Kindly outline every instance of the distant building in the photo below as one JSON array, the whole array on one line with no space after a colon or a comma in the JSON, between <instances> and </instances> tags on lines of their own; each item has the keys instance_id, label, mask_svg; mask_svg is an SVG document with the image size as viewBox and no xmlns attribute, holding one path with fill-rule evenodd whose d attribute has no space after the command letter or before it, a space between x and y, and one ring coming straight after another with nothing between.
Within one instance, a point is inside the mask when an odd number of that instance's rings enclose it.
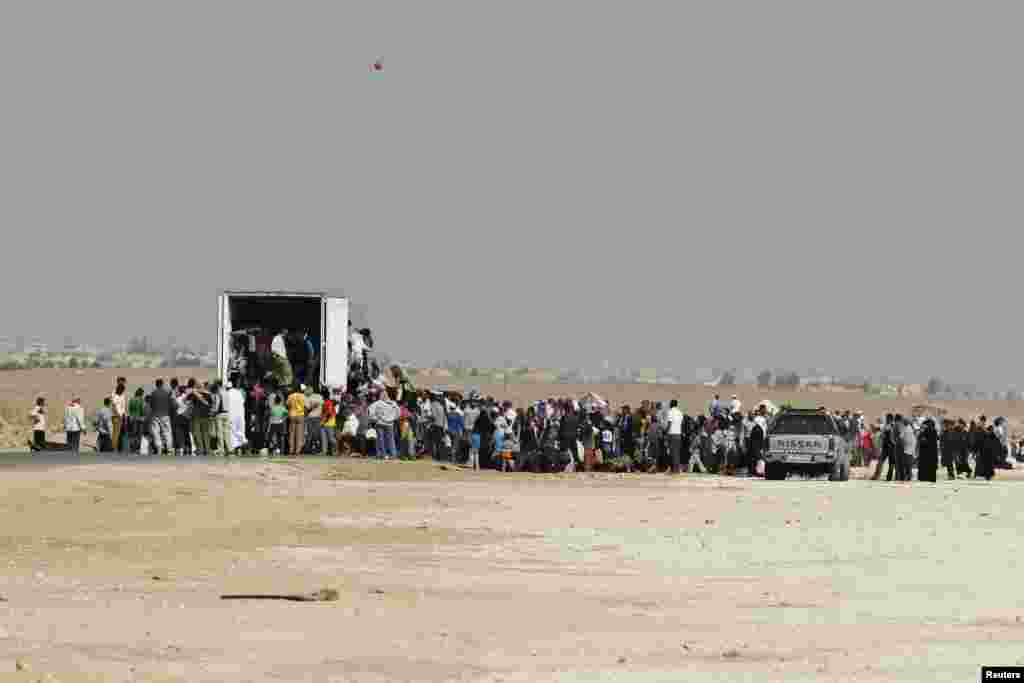
<instances>
[{"instance_id":1,"label":"distant building","mask_svg":"<svg viewBox=\"0 0 1024 683\"><path fill-rule=\"evenodd\" d=\"M28 346L27 351L30 353L38 353L43 354L48 353L49 349L48 345L39 340L35 340Z\"/></svg>"},{"instance_id":2,"label":"distant building","mask_svg":"<svg viewBox=\"0 0 1024 683\"><path fill-rule=\"evenodd\" d=\"M828 386L834 384L834 379L832 376L824 375L814 375L816 376L802 377L800 379L800 386Z\"/></svg>"}]
</instances>

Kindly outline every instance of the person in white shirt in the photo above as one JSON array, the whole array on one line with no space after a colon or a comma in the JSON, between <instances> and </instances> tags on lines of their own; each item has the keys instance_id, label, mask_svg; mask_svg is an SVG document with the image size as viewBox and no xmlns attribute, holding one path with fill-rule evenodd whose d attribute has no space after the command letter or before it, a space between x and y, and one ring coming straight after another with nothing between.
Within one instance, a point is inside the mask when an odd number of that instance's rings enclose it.
<instances>
[{"instance_id":1,"label":"person in white shirt","mask_svg":"<svg viewBox=\"0 0 1024 683\"><path fill-rule=\"evenodd\" d=\"M294 381L294 375L291 363L288 357L285 339L288 333L288 329L282 329L273 339L271 345L271 374L279 387L290 387Z\"/></svg>"},{"instance_id":2,"label":"person in white shirt","mask_svg":"<svg viewBox=\"0 0 1024 683\"><path fill-rule=\"evenodd\" d=\"M40 397L36 401L30 413L30 417L32 422L33 438L30 444L32 451L41 451L46 449L46 430L47 426L46 413L46 402L44 398Z\"/></svg>"},{"instance_id":3,"label":"person in white shirt","mask_svg":"<svg viewBox=\"0 0 1024 683\"><path fill-rule=\"evenodd\" d=\"M900 435L902 446L902 457L899 462L899 468L897 472L897 479L900 481L911 481L912 465L916 453L917 443L917 438L910 419L904 419L902 425Z\"/></svg>"},{"instance_id":4,"label":"person in white shirt","mask_svg":"<svg viewBox=\"0 0 1024 683\"><path fill-rule=\"evenodd\" d=\"M75 398L70 402L66 408L64 418L66 437L66 445L68 450L76 455L80 453L80 441L82 432L85 430L85 415L79 398Z\"/></svg>"},{"instance_id":5,"label":"person in white shirt","mask_svg":"<svg viewBox=\"0 0 1024 683\"><path fill-rule=\"evenodd\" d=\"M739 414L742 409L742 404L737 395L733 394L731 398L730 407L730 412L734 415Z\"/></svg>"},{"instance_id":6,"label":"person in white shirt","mask_svg":"<svg viewBox=\"0 0 1024 683\"><path fill-rule=\"evenodd\" d=\"M365 339L361 332L352 327L351 321L349 321L349 341L351 352L349 365L358 365L360 369L365 370L365 354L367 347Z\"/></svg>"},{"instance_id":7,"label":"person in white shirt","mask_svg":"<svg viewBox=\"0 0 1024 683\"><path fill-rule=\"evenodd\" d=\"M682 412L678 407L678 400L672 399L666 415L666 428L672 473L677 475L680 471L680 456L682 444L682 431L684 416Z\"/></svg>"}]
</instances>

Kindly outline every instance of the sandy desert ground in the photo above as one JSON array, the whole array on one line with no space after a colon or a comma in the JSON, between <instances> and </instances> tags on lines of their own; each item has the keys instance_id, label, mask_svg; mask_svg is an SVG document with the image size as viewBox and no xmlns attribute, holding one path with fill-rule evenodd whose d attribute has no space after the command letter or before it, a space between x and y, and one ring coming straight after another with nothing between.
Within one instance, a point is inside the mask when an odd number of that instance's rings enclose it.
<instances>
[{"instance_id":1,"label":"sandy desert ground","mask_svg":"<svg viewBox=\"0 0 1024 683\"><path fill-rule=\"evenodd\" d=\"M0 681L524 681L976 681L981 665L1024 663L1019 527L1024 518L1020 473L1003 474L997 482L941 482L935 485L808 481L773 482L694 475L505 475L440 468L430 463L161 461L45 468L21 465L0 469L0 597ZM220 600L224 593L303 593L326 588L339 590L338 601L314 603Z\"/></svg>"}]
</instances>

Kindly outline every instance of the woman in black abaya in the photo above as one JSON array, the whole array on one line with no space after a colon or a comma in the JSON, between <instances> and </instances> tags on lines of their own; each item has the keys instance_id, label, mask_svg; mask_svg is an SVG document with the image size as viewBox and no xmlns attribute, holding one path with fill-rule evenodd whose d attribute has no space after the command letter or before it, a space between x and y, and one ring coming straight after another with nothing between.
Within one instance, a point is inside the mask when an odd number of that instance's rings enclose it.
<instances>
[{"instance_id":1,"label":"woman in black abaya","mask_svg":"<svg viewBox=\"0 0 1024 683\"><path fill-rule=\"evenodd\" d=\"M918 481L936 482L938 462L938 435L933 420L926 420L918 437Z\"/></svg>"},{"instance_id":2,"label":"woman in black abaya","mask_svg":"<svg viewBox=\"0 0 1024 683\"><path fill-rule=\"evenodd\" d=\"M995 465L997 457L1002 452L1002 446L991 425L986 431L980 433L978 451L974 475L975 478L983 477L987 480L991 480L995 472Z\"/></svg>"}]
</instances>

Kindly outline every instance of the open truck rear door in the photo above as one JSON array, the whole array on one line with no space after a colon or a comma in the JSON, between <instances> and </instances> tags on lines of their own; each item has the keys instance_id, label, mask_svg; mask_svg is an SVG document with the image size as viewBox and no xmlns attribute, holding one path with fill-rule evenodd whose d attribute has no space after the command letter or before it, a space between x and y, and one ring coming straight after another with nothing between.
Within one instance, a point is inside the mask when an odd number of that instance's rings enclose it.
<instances>
[{"instance_id":1,"label":"open truck rear door","mask_svg":"<svg viewBox=\"0 0 1024 683\"><path fill-rule=\"evenodd\" d=\"M320 380L322 386L347 387L349 302L347 298L325 296L322 301L323 309L321 319L321 375Z\"/></svg>"}]
</instances>

